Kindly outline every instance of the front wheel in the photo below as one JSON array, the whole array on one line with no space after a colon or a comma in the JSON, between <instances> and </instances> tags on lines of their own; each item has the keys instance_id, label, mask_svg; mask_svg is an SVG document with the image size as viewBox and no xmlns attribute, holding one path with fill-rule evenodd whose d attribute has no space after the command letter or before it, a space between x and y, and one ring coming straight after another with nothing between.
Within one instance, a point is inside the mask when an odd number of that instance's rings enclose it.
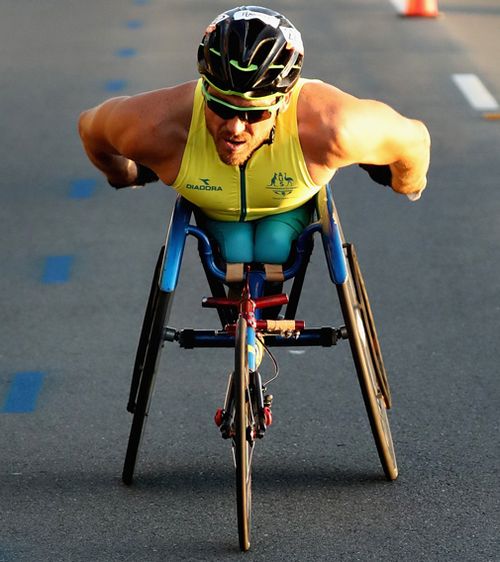
<instances>
[{"instance_id":1,"label":"front wheel","mask_svg":"<svg viewBox=\"0 0 500 562\"><path fill-rule=\"evenodd\" d=\"M238 528L240 549L246 552L250 547L251 511L251 464L253 448L253 442L251 404L249 386L249 375L247 341L247 321L241 317L237 324L235 352L235 367L234 378L235 400L235 431L233 441L236 469L236 484Z\"/></svg>"},{"instance_id":2,"label":"front wheel","mask_svg":"<svg viewBox=\"0 0 500 562\"><path fill-rule=\"evenodd\" d=\"M398 475L398 471L390 427L387 412L391 405L391 400L388 382L367 294L357 258L353 245L344 244L348 268L348 276L346 282L337 286L341 307L349 337L350 345L365 405L379 456L387 480L395 480Z\"/></svg>"}]
</instances>

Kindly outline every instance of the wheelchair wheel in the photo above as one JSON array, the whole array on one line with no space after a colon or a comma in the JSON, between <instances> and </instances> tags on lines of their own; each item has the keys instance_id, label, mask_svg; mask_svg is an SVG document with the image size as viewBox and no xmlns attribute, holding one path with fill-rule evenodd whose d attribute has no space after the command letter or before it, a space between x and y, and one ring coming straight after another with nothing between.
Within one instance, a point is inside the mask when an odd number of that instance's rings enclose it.
<instances>
[{"instance_id":1,"label":"wheelchair wheel","mask_svg":"<svg viewBox=\"0 0 500 562\"><path fill-rule=\"evenodd\" d=\"M233 440L236 469L237 515L240 550L247 551L250 547L251 507L251 466L253 447L251 405L249 387L249 376L247 342L246 332L247 328L246 320L240 318L237 325L235 355L235 368L234 377L235 399L235 434Z\"/></svg>"},{"instance_id":2,"label":"wheelchair wheel","mask_svg":"<svg viewBox=\"0 0 500 562\"><path fill-rule=\"evenodd\" d=\"M156 309L159 293L159 284L165 248L164 245L160 251L155 268L150 290L148 301L142 325L141 332L135 358L129 398L127 409L130 413L134 413L136 404L138 390L144 367L144 363L151 334L153 316Z\"/></svg>"},{"instance_id":3,"label":"wheelchair wheel","mask_svg":"<svg viewBox=\"0 0 500 562\"><path fill-rule=\"evenodd\" d=\"M121 480L127 485L132 484L138 452L145 426L154 389L155 378L161 351L164 343L163 334L174 293L161 292L158 286L161 273L161 268L163 253L162 249L157 264L142 328L135 362L128 409L133 412L133 417Z\"/></svg>"},{"instance_id":4,"label":"wheelchair wheel","mask_svg":"<svg viewBox=\"0 0 500 562\"><path fill-rule=\"evenodd\" d=\"M345 283L337 286L342 311L348 332L350 345L371 427L381 463L388 481L397 479L398 472L394 449L387 412L391 405L391 400L388 382L366 290L353 244L344 244L348 267L348 277Z\"/></svg>"}]
</instances>

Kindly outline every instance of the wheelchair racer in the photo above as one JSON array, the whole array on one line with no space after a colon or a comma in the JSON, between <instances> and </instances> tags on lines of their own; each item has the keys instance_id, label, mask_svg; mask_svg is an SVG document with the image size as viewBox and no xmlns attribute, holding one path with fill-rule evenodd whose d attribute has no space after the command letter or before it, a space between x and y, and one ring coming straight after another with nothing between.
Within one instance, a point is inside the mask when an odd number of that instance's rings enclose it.
<instances>
[{"instance_id":1,"label":"wheelchair racer","mask_svg":"<svg viewBox=\"0 0 500 562\"><path fill-rule=\"evenodd\" d=\"M406 118L384 103L355 97L319 80L306 80L300 77L304 52L301 35L287 18L273 10L256 6L241 6L220 14L207 28L198 49L199 80L133 96L114 98L82 113L79 120L79 130L87 156L115 188L143 185L159 180L170 186L199 209L197 220L218 243L223 257L228 264L248 263L281 264L287 260L292 243L310 221L314 196L341 167L359 163L374 180L416 200L425 188L430 154L430 136L422 121Z\"/></svg>"}]
</instances>

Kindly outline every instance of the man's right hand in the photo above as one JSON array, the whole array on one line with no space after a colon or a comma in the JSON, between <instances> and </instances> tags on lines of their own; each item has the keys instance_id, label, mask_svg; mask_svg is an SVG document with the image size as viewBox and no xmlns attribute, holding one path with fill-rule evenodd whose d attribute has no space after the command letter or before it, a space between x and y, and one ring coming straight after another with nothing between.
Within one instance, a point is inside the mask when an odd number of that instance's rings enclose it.
<instances>
[{"instance_id":1,"label":"man's right hand","mask_svg":"<svg viewBox=\"0 0 500 562\"><path fill-rule=\"evenodd\" d=\"M151 169L147 167L137 163L137 176L135 184L143 186L148 183L152 183L158 181L159 179L158 175Z\"/></svg>"},{"instance_id":2,"label":"man's right hand","mask_svg":"<svg viewBox=\"0 0 500 562\"><path fill-rule=\"evenodd\" d=\"M158 175L151 169L141 164L130 161L129 172L132 165L136 165L136 170L135 179L130 181L122 182L124 181L117 181L108 179L108 184L117 189L121 189L129 187L144 186L148 183L157 182L159 179Z\"/></svg>"}]
</instances>

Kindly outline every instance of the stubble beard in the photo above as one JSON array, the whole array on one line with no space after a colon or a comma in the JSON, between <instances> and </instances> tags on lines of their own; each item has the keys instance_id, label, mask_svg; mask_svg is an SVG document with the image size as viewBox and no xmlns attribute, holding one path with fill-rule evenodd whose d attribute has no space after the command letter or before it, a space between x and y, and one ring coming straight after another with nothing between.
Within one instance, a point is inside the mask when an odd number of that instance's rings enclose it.
<instances>
[{"instance_id":1,"label":"stubble beard","mask_svg":"<svg viewBox=\"0 0 500 562\"><path fill-rule=\"evenodd\" d=\"M217 146L217 150L219 157L224 164L232 166L243 166L248 161L255 151L263 145L267 137L259 140L252 138L246 141L244 150L233 153L227 152Z\"/></svg>"},{"instance_id":2,"label":"stubble beard","mask_svg":"<svg viewBox=\"0 0 500 562\"><path fill-rule=\"evenodd\" d=\"M247 155L246 151L244 154L221 154L219 151L219 157L224 164L231 166L241 166L245 164L248 160L253 152L253 151Z\"/></svg>"}]
</instances>

